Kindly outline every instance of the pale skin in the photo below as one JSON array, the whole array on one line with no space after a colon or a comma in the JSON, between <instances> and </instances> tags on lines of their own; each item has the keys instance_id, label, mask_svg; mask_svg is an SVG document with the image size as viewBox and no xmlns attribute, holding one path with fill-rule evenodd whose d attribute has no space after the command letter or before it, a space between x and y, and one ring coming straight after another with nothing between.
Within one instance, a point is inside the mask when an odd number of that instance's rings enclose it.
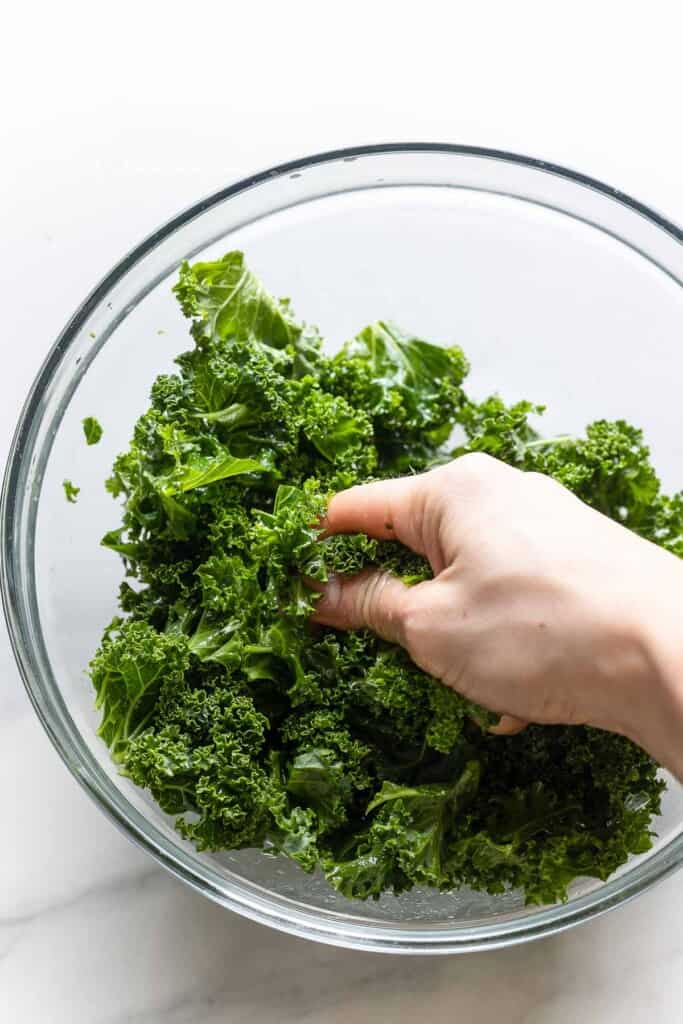
<instances>
[{"instance_id":1,"label":"pale skin","mask_svg":"<svg viewBox=\"0 0 683 1024\"><path fill-rule=\"evenodd\" d=\"M367 627L386 639L402 645L421 668L474 701L503 715L497 733L514 733L529 723L588 724L627 735L683 780L683 562L593 510L546 476L518 471L486 455L472 454L420 475L362 485L337 494L330 502L325 526L328 533L364 533L379 539L395 538L429 560L435 579L410 587L378 570L329 581L315 611L316 621L342 629Z\"/></svg>"}]
</instances>

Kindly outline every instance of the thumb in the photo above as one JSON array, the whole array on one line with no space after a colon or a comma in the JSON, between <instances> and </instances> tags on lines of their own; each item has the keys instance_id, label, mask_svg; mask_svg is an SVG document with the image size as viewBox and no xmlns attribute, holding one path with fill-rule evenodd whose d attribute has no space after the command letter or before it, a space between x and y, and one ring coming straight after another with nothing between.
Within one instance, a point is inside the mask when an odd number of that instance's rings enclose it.
<instances>
[{"instance_id":1,"label":"thumb","mask_svg":"<svg viewBox=\"0 0 683 1024\"><path fill-rule=\"evenodd\" d=\"M407 604L406 598L410 590L403 582L385 571L370 570L353 577L332 577L323 588L322 596L316 605L312 621L343 630L368 628L387 641L404 645L404 623Z\"/></svg>"}]
</instances>

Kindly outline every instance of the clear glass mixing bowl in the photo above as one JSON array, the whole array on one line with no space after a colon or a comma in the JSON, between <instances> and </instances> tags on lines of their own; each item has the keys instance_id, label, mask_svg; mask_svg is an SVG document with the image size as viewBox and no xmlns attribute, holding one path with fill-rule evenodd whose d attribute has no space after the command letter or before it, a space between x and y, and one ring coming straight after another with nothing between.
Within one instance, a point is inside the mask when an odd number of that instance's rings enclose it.
<instances>
[{"instance_id":1,"label":"clear glass mixing bowl","mask_svg":"<svg viewBox=\"0 0 683 1024\"><path fill-rule=\"evenodd\" d=\"M683 485L683 429L671 417L680 406L683 306L683 233L659 215L596 181L551 165L499 152L443 145L378 145L315 156L256 175L206 199L161 228L119 263L79 308L52 349L26 401L7 468L2 501L2 581L4 605L17 660L36 712L66 764L100 806L127 834L173 873L228 908L295 934L341 945L397 952L453 952L501 946L548 934L589 918L637 894L678 866L683 856L683 792L671 783L652 852L629 863L606 883L580 879L565 905L527 909L517 892L496 898L465 891L452 894L418 891L365 904L348 901L286 861L250 851L221 855L199 854L175 833L171 821L142 793L118 775L95 731L97 722L86 666L115 607L121 565L98 541L117 521L117 508L102 486L116 452L125 447L155 375L171 368L174 355L188 347L187 327L169 290L181 259L210 258L239 247L273 293L292 297L296 310L319 325L332 347L378 316L391 319L424 336L462 345L473 363L472 388L482 395L494 388L510 400L527 397L547 403L546 431L573 431L595 416L624 417L644 427L666 487ZM103 441L90 449L82 439L81 419L95 413L104 425ZM61 486L66 476L82 488L77 505L67 505Z\"/></svg>"}]
</instances>

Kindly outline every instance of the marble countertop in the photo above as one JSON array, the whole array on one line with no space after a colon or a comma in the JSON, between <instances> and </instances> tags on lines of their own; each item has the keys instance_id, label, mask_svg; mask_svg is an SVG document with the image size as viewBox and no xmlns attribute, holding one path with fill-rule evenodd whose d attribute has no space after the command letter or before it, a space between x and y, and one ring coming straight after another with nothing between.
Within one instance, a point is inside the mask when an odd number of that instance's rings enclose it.
<instances>
[{"instance_id":1,"label":"marble countertop","mask_svg":"<svg viewBox=\"0 0 683 1024\"><path fill-rule=\"evenodd\" d=\"M3 19L0 195L4 196L0 241L2 320L0 391L0 466L4 461L18 409L51 342L90 287L138 240L189 203L252 171L304 154L361 142L414 138L478 144L536 155L601 178L683 222L683 140L679 131L681 10L678 5L615 20L612 6L576 1L558 33L539 4L488 4L449 8L423 0L419 19L399 17L399 4L378 0L335 20L333 49L324 6L304 0L297 4L204 5L206 24L200 34L188 30L187 4L120 2L114 11L76 0L40 6L38 33L35 5L13 5ZM342 1024L476 1021L482 1024L648 1024L680 1021L683 992L683 874L676 875L629 905L562 935L505 951L457 957L399 957L346 951L302 941L251 923L208 901L164 872L116 831L73 780L50 745L24 695L4 629L0 624L0 777L3 783L3 838L0 849L0 1020L9 1024L252 1024L299 1022Z\"/></svg>"}]
</instances>

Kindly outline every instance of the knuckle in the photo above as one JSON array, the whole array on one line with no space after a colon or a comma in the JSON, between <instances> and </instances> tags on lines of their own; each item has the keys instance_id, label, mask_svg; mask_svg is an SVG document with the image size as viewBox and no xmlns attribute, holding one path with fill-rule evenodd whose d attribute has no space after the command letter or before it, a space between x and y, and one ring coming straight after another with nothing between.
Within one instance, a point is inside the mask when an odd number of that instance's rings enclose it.
<instances>
[{"instance_id":1,"label":"knuckle","mask_svg":"<svg viewBox=\"0 0 683 1024\"><path fill-rule=\"evenodd\" d=\"M356 619L366 624L370 629L377 630L382 624L382 595L387 579L386 574L379 572L372 572L367 574L357 592Z\"/></svg>"},{"instance_id":2,"label":"knuckle","mask_svg":"<svg viewBox=\"0 0 683 1024\"><path fill-rule=\"evenodd\" d=\"M354 620L391 642L404 644L404 624L406 613L406 594L403 590L403 584L387 572L373 571L364 578L357 591Z\"/></svg>"},{"instance_id":3,"label":"knuckle","mask_svg":"<svg viewBox=\"0 0 683 1024\"><path fill-rule=\"evenodd\" d=\"M380 592L381 592L379 575L373 574L366 577L364 585L360 588L359 599L358 617L363 621L367 622L372 629L376 624Z\"/></svg>"},{"instance_id":4,"label":"knuckle","mask_svg":"<svg viewBox=\"0 0 683 1024\"><path fill-rule=\"evenodd\" d=\"M496 470L499 464L492 456L482 452L469 452L454 460L451 464L451 470L454 477L462 483L476 483L488 480Z\"/></svg>"},{"instance_id":5,"label":"knuckle","mask_svg":"<svg viewBox=\"0 0 683 1024\"><path fill-rule=\"evenodd\" d=\"M537 483L541 483L550 482L552 478L541 472L537 470L533 470L526 473L526 478Z\"/></svg>"},{"instance_id":6,"label":"knuckle","mask_svg":"<svg viewBox=\"0 0 683 1024\"><path fill-rule=\"evenodd\" d=\"M535 487L539 489L545 489L554 491L559 490L561 486L555 479L548 475L535 470L524 474L525 478L532 482Z\"/></svg>"}]
</instances>

